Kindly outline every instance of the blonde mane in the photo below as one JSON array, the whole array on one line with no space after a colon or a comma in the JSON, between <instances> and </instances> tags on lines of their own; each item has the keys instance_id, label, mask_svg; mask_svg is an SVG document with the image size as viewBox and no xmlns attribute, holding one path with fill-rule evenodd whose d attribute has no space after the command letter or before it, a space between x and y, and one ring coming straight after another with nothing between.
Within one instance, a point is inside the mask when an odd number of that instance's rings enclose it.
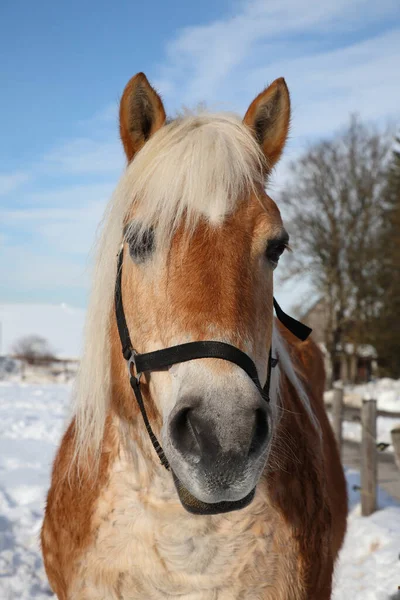
<instances>
[{"instance_id":1,"label":"blonde mane","mask_svg":"<svg viewBox=\"0 0 400 600\"><path fill-rule=\"evenodd\" d=\"M156 234L157 246L162 247L169 242L177 226L184 221L189 231L193 230L200 219L206 219L217 226L253 190L263 184L264 157L249 128L236 115L200 113L181 117L164 126L145 144L125 170L106 209L96 245L96 257L91 294L86 318L84 349L74 393L74 411L76 426L76 455L78 459L100 454L106 416L110 403L110 326L113 307L118 251L123 238L124 224L135 214L131 226L140 234L152 227Z\"/></svg>"}]
</instances>

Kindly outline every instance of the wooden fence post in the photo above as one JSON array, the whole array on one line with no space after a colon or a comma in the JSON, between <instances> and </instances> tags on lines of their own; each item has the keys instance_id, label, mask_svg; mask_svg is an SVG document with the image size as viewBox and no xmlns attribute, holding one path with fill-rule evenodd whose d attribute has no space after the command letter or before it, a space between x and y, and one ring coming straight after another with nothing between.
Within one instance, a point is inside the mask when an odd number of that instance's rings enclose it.
<instances>
[{"instance_id":1,"label":"wooden fence post","mask_svg":"<svg viewBox=\"0 0 400 600\"><path fill-rule=\"evenodd\" d=\"M333 389L332 412L333 428L334 432L337 442L339 451L341 457L342 451L342 432L343 410L343 400L344 392L343 388L338 387Z\"/></svg>"},{"instance_id":2,"label":"wooden fence post","mask_svg":"<svg viewBox=\"0 0 400 600\"><path fill-rule=\"evenodd\" d=\"M396 464L399 470L400 470L400 426L398 426L391 430L391 437L394 450L394 455Z\"/></svg>"},{"instance_id":3,"label":"wooden fence post","mask_svg":"<svg viewBox=\"0 0 400 600\"><path fill-rule=\"evenodd\" d=\"M361 417L362 434L361 449L361 507L363 516L368 516L376 510L377 474L376 426L376 418L377 404L376 400L368 400L364 399L362 402Z\"/></svg>"}]
</instances>

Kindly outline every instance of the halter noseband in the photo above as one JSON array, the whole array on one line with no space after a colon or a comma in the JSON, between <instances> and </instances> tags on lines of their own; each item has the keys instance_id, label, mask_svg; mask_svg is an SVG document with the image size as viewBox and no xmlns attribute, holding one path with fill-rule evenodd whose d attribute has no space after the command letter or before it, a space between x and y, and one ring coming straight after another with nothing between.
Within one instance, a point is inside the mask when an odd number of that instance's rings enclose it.
<instances>
[{"instance_id":1,"label":"halter noseband","mask_svg":"<svg viewBox=\"0 0 400 600\"><path fill-rule=\"evenodd\" d=\"M170 466L167 458L150 425L144 404L140 386L141 373L161 370L178 363L204 358L216 358L226 360L235 364L244 370L256 386L264 400L269 402L269 396L271 376L271 369L277 365L278 359L272 357L272 348L270 348L266 383L264 387L260 384L256 367L252 359L244 352L232 345L217 341L199 341L182 344L147 353L139 354L134 350L131 340L124 313L122 297L122 286L123 244L118 256L117 276L115 290L115 314L124 358L127 362L130 382L145 424L148 434L161 463L169 471ZM303 341L310 335L311 329L283 312L274 297L273 302L277 317L296 337ZM136 373L133 372L133 366Z\"/></svg>"}]
</instances>

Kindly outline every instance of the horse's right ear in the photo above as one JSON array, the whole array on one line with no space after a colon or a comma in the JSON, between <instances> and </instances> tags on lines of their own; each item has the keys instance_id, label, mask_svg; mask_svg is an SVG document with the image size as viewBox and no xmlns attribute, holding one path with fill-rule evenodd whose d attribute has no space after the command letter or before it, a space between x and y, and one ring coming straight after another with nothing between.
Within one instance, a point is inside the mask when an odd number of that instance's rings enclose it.
<instances>
[{"instance_id":1,"label":"horse's right ear","mask_svg":"<svg viewBox=\"0 0 400 600\"><path fill-rule=\"evenodd\" d=\"M288 134L290 119L290 99L289 92L284 79L279 78L257 96L248 109L244 119L244 123L249 126L260 145L267 161L267 165L270 169L276 164L279 159L285 144Z\"/></svg>"},{"instance_id":2,"label":"horse's right ear","mask_svg":"<svg viewBox=\"0 0 400 600\"><path fill-rule=\"evenodd\" d=\"M134 156L141 148L150 136L156 132L165 122L166 116L163 104L158 94L150 85L144 73L139 73L130 80L126 86L121 99L119 116L120 126L120 135L128 161L129 163Z\"/></svg>"}]
</instances>

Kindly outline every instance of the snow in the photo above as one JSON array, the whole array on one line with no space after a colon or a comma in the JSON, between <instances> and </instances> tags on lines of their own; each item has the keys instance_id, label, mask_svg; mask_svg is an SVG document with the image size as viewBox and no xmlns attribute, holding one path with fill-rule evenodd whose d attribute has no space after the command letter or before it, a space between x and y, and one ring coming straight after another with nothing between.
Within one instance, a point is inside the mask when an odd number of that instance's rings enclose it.
<instances>
[{"instance_id":1,"label":"snow","mask_svg":"<svg viewBox=\"0 0 400 600\"><path fill-rule=\"evenodd\" d=\"M353 406L360 407L363 399L373 399L377 400L377 406L378 410L392 412L400 412L400 380L395 380L388 378L383 378L363 384L357 385L348 385L344 386L344 400L346 404ZM331 402L333 392L331 390L325 393L325 400Z\"/></svg>"},{"instance_id":2,"label":"snow","mask_svg":"<svg viewBox=\"0 0 400 600\"><path fill-rule=\"evenodd\" d=\"M383 378L381 379L364 384L351 387L349 390L353 396L357 396L361 398L376 399L378 408L380 410L396 412L400 412L400 380L395 380L388 378Z\"/></svg>"},{"instance_id":3,"label":"snow","mask_svg":"<svg viewBox=\"0 0 400 600\"><path fill-rule=\"evenodd\" d=\"M52 594L46 579L39 550L39 536L46 492L48 487L52 460L63 429L69 403L70 385L32 385L12 383L0 383L0 600L9 600L48 599Z\"/></svg>"},{"instance_id":4,"label":"snow","mask_svg":"<svg viewBox=\"0 0 400 600\"><path fill-rule=\"evenodd\" d=\"M349 507L348 528L344 544L335 571L333 600L398 600L400 597L397 593L400 582L400 506L380 488L378 495L378 504L381 509L367 517L360 517L360 503L359 491L354 491L353 486L360 487L360 479L359 472L352 470L346 470L346 474L349 496Z\"/></svg>"},{"instance_id":5,"label":"snow","mask_svg":"<svg viewBox=\"0 0 400 600\"><path fill-rule=\"evenodd\" d=\"M344 387L344 401L346 405L359 408L361 407L362 399L377 399L377 409L383 411L399 413L399 417L377 417L377 442L383 442L391 445L385 450L388 452L393 452L393 448L391 444L391 430L400 426L400 380L395 380L388 378L384 378L359 385L349 385ZM361 423L343 420L343 438L352 441L360 442L362 436ZM332 402L332 391L325 392L325 401Z\"/></svg>"},{"instance_id":6,"label":"snow","mask_svg":"<svg viewBox=\"0 0 400 600\"><path fill-rule=\"evenodd\" d=\"M25 384L14 382L0 382L0 600L48 600L52 595L45 576L39 548L39 536L52 459L64 428L69 405L71 385L53 384ZM334 600L387 600L396 598L397 587L400 583L400 506L380 490L379 497L380 510L367 518L359 517L359 492L353 490L353 485L359 485L359 473L348 470L347 475L350 499L350 512L347 537L336 569Z\"/></svg>"},{"instance_id":7,"label":"snow","mask_svg":"<svg viewBox=\"0 0 400 600\"><path fill-rule=\"evenodd\" d=\"M63 303L59 305L25 304L20 304L0 304L0 355L12 354L14 343L21 338L32 334L41 336L47 340L58 358L78 358L81 353L81 342L86 310L69 306Z\"/></svg>"},{"instance_id":8,"label":"snow","mask_svg":"<svg viewBox=\"0 0 400 600\"><path fill-rule=\"evenodd\" d=\"M400 427L400 418L395 418L377 417L377 443L385 443L390 445L385 451L388 452L393 452L393 447L391 444L391 437L390 433L392 429ZM361 441L362 434L361 423L359 422L343 421L342 428L344 439L359 442Z\"/></svg>"}]
</instances>

